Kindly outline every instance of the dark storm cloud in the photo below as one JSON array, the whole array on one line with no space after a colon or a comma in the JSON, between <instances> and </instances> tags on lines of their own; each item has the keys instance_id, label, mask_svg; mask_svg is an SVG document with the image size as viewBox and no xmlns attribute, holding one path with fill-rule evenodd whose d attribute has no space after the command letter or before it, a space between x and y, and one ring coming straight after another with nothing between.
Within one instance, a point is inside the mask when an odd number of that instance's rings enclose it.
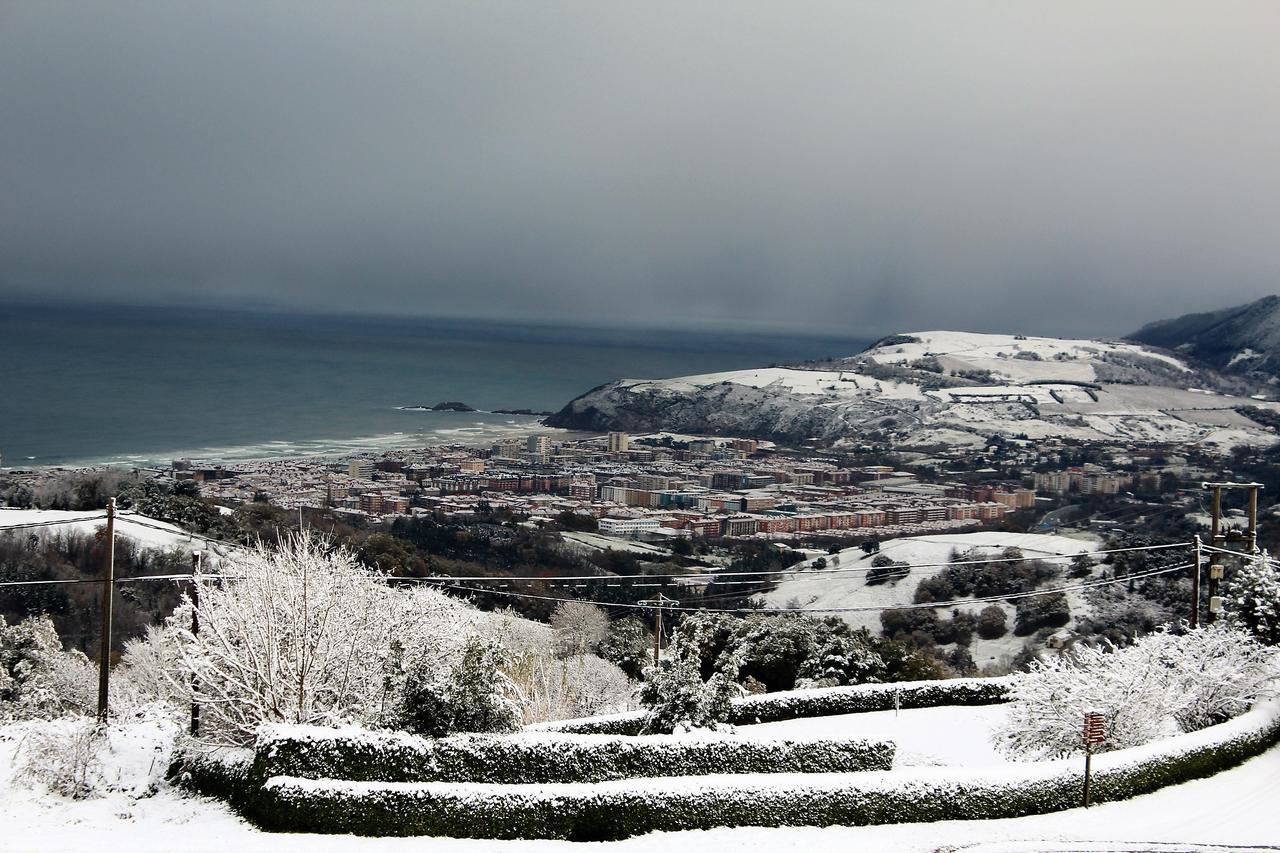
<instances>
[{"instance_id":1,"label":"dark storm cloud","mask_svg":"<svg viewBox=\"0 0 1280 853\"><path fill-rule=\"evenodd\" d=\"M1280 16L1276 3L683 3L135 4L38 2L0 5L0 287L11 292L153 300L633 322L719 319L844 328L859 333L930 327L1116 334L1155 318L1279 291L1280 73L1273 50Z\"/></svg>"}]
</instances>

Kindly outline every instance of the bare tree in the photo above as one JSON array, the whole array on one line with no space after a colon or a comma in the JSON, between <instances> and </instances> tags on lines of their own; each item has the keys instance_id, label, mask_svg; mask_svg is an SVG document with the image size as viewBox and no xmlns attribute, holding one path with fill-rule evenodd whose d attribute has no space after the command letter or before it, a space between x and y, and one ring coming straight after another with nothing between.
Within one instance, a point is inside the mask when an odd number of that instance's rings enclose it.
<instances>
[{"instance_id":1,"label":"bare tree","mask_svg":"<svg viewBox=\"0 0 1280 853\"><path fill-rule=\"evenodd\" d=\"M550 619L551 624L556 633L556 651L562 657L578 656L594 653L607 634L609 619L600 607L584 602L564 602L557 606Z\"/></svg>"}]
</instances>

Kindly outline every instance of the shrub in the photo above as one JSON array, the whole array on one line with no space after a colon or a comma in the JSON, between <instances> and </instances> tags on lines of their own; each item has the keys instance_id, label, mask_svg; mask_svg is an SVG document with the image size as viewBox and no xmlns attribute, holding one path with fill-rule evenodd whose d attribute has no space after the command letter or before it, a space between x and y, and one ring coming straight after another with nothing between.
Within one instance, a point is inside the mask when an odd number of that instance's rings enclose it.
<instances>
[{"instance_id":1,"label":"shrub","mask_svg":"<svg viewBox=\"0 0 1280 853\"><path fill-rule=\"evenodd\" d=\"M347 728L339 730L288 726L264 728L255 746L251 776L259 781L278 776L356 781L533 784L590 783L623 779L731 773L814 773L886 770L892 766L894 748L891 742L850 739L747 740L730 735L705 733L677 738L555 734L467 735L436 739Z\"/></svg>"},{"instance_id":2,"label":"shrub","mask_svg":"<svg viewBox=\"0 0 1280 853\"><path fill-rule=\"evenodd\" d=\"M652 636L649 630L641 621L631 616L610 622L605 638L600 644L599 653L602 658L615 664L631 679L640 679L644 669L652 661Z\"/></svg>"},{"instance_id":3,"label":"shrub","mask_svg":"<svg viewBox=\"0 0 1280 853\"><path fill-rule=\"evenodd\" d=\"M642 734L669 733L679 730L714 728L729 717L731 698L740 690L731 679L718 672L704 683L696 658L677 651L646 672L647 677L640 689L639 698L649 709L641 730Z\"/></svg>"},{"instance_id":4,"label":"shrub","mask_svg":"<svg viewBox=\"0 0 1280 853\"><path fill-rule=\"evenodd\" d=\"M599 606L579 601L561 602L552 614L550 620L551 625L555 632L557 654L562 657L578 656L595 652L607 635L609 623L606 613Z\"/></svg>"},{"instance_id":5,"label":"shrub","mask_svg":"<svg viewBox=\"0 0 1280 853\"><path fill-rule=\"evenodd\" d=\"M981 638L989 640L997 639L1005 635L1007 631L1007 617L1003 609L995 605L986 606L979 614L976 629Z\"/></svg>"},{"instance_id":6,"label":"shrub","mask_svg":"<svg viewBox=\"0 0 1280 853\"><path fill-rule=\"evenodd\" d=\"M1176 733L1194 731L1237 715L1266 692L1274 673L1269 651L1243 632L1219 625L1175 635L1166 629L1141 638L1124 648L1079 646L1057 658L1032 663L1029 671L1016 681L1008 719L995 738L1003 750L1020 758L1050 758L1079 751L1083 711L1095 709L1105 713L1107 739L1101 750L1121 749L1145 744Z\"/></svg>"},{"instance_id":7,"label":"shrub","mask_svg":"<svg viewBox=\"0 0 1280 853\"><path fill-rule=\"evenodd\" d=\"M1066 625L1070 620L1069 605L1065 593L1054 593L1017 599L1015 603L1015 618L1014 635L1019 636L1027 636L1042 628L1057 628Z\"/></svg>"},{"instance_id":8,"label":"shrub","mask_svg":"<svg viewBox=\"0 0 1280 853\"><path fill-rule=\"evenodd\" d=\"M520 714L512 681L500 670L501 648L492 642L472 638L467 643L460 658L445 674L436 663L419 655L408 668L391 720L394 726L413 732L439 737L456 732L490 732L513 731L519 727Z\"/></svg>"}]
</instances>

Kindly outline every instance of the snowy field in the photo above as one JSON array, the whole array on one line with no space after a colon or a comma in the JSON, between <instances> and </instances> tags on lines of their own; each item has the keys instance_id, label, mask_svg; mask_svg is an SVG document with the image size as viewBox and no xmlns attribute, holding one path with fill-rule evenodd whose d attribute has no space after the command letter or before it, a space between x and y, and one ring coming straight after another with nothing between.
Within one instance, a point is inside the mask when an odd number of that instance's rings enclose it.
<instances>
[{"instance_id":1,"label":"snowy field","mask_svg":"<svg viewBox=\"0 0 1280 853\"><path fill-rule=\"evenodd\" d=\"M806 738L860 738L892 740L898 746L893 767L928 766L953 766L976 767L1010 763L1008 759L996 751L991 741L991 733L1007 717L1007 708L1002 705L967 707L939 707L803 718L738 727L739 734L749 737Z\"/></svg>"},{"instance_id":2,"label":"snowy field","mask_svg":"<svg viewBox=\"0 0 1280 853\"><path fill-rule=\"evenodd\" d=\"M220 556L226 553L227 546L190 533L174 525L121 509L116 515L115 535L133 540L141 547L163 549L179 548L185 550L200 549ZM105 511L88 512L51 510L0 508L0 533L11 527L52 522L66 522L45 527L23 528L33 533L73 531L91 536L106 525Z\"/></svg>"},{"instance_id":3,"label":"snowy field","mask_svg":"<svg viewBox=\"0 0 1280 853\"><path fill-rule=\"evenodd\" d=\"M15 741L0 739L0 848L17 853L80 851L92 848L148 853L163 851L235 851L239 853L330 853L334 851L443 851L448 852L610 850L662 853L704 853L708 850L779 851L850 850L873 851L923 851L973 849L1000 851L1161 849L1192 850L1196 845L1259 846L1280 842L1280 810L1274 809L1274 792L1280 789L1280 746L1227 772L1124 802L1035 817L990 821L959 821L867 827L790 828L749 828L652 834L619 842L585 845L559 841L492 841L425 838L387 839L260 833L217 801L185 796L164 787L153 796L136 798L120 792L98 800L74 801L34 793L12 779ZM915 744L936 750L945 737L963 740L989 724L988 709L942 708L902 711L896 723L887 714L867 714L865 726L920 738ZM150 769L146 742L120 745L121 786L133 788ZM990 761L975 750L959 746L949 754L962 762ZM797 722L835 731L844 727L841 717ZM774 729L791 723L740 728L798 735L801 729Z\"/></svg>"}]
</instances>

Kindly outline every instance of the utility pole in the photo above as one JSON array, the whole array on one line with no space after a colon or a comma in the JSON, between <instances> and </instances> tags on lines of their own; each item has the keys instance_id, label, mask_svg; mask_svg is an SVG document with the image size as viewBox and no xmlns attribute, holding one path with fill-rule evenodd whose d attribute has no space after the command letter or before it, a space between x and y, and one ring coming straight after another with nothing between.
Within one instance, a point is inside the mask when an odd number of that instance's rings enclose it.
<instances>
[{"instance_id":1,"label":"utility pole","mask_svg":"<svg viewBox=\"0 0 1280 853\"><path fill-rule=\"evenodd\" d=\"M1196 533L1193 545L1194 551L1191 599L1189 624L1192 629L1199 627L1199 610L1202 568L1202 542L1200 536Z\"/></svg>"},{"instance_id":2,"label":"utility pole","mask_svg":"<svg viewBox=\"0 0 1280 853\"><path fill-rule=\"evenodd\" d=\"M202 557L202 552L198 550L193 550L191 555L193 576L192 581L191 597L193 607L191 629L193 637L199 637L199 579ZM199 736L200 709L195 697L198 684L198 676L193 674L191 684L192 697L190 725L190 734L194 737Z\"/></svg>"},{"instance_id":3,"label":"utility pole","mask_svg":"<svg viewBox=\"0 0 1280 853\"><path fill-rule=\"evenodd\" d=\"M108 717L109 701L109 677L112 625L112 609L114 586L114 554L115 534L114 530L116 502L114 497L108 498L106 512L105 555L101 610L101 634L99 654L99 674L98 719L100 723L105 723Z\"/></svg>"},{"instance_id":4,"label":"utility pole","mask_svg":"<svg viewBox=\"0 0 1280 853\"><path fill-rule=\"evenodd\" d=\"M654 666L658 665L660 657L662 636L662 615L663 609L680 605L679 601L669 598L660 592L656 598L643 600L639 604L653 607L655 611L654 646Z\"/></svg>"},{"instance_id":5,"label":"utility pole","mask_svg":"<svg viewBox=\"0 0 1280 853\"><path fill-rule=\"evenodd\" d=\"M1201 488L1212 491L1212 512L1210 544L1211 549L1223 549L1230 543L1245 544L1250 554L1257 553L1257 515L1258 493L1264 486L1257 482L1245 483L1224 482L1216 483L1204 482ZM1244 534L1224 529L1222 523L1222 494L1224 490L1242 490L1248 490L1248 523ZM1221 551L1214 551L1209 568L1208 590L1209 606L1206 622L1211 623L1216 621L1222 608L1222 599L1218 596L1219 584L1224 577L1225 567L1221 560Z\"/></svg>"}]
</instances>

